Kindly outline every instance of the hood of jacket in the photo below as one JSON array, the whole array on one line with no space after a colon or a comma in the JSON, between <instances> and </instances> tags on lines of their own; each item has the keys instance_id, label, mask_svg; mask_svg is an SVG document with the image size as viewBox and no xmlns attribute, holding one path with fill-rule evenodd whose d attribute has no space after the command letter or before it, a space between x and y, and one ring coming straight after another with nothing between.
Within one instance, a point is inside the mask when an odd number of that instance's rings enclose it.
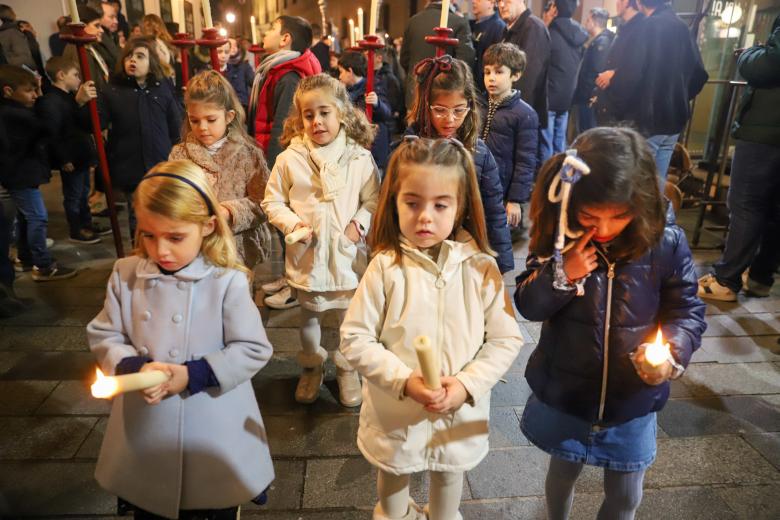
<instances>
[{"instance_id":1,"label":"hood of jacket","mask_svg":"<svg viewBox=\"0 0 780 520\"><path fill-rule=\"evenodd\" d=\"M571 18L559 16L553 20L549 27L550 31L554 30L558 32L570 46L575 48L580 47L588 40L588 33L584 30L582 26L572 20Z\"/></svg>"}]
</instances>

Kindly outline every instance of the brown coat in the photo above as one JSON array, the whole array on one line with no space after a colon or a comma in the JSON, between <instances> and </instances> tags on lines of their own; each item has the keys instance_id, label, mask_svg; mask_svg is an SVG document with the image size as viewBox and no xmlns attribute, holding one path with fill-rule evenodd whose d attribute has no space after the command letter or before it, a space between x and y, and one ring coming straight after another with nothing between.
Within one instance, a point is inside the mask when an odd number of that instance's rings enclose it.
<instances>
[{"instance_id":1,"label":"brown coat","mask_svg":"<svg viewBox=\"0 0 780 520\"><path fill-rule=\"evenodd\" d=\"M238 254L250 271L259 263L266 260L270 254L271 234L267 224L267 218L260 206L264 195L269 173L262 151L252 143L246 140L230 131L227 143L212 157L193 135L189 135L184 142L174 146L169 157L170 160L190 160L202 168L206 173L220 203L231 212L231 227L236 239Z\"/></svg>"}]
</instances>

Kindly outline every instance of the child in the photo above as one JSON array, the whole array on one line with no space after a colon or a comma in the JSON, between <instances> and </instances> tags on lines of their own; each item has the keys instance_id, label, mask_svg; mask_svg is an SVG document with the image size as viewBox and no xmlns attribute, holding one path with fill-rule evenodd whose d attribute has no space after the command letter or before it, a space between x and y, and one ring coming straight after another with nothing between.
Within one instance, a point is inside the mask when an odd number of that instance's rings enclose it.
<instances>
[{"instance_id":1,"label":"child","mask_svg":"<svg viewBox=\"0 0 780 520\"><path fill-rule=\"evenodd\" d=\"M250 380L273 355L257 309L250 298L248 273L238 259L229 226L217 209L219 205L202 169L187 160L161 163L146 175L136 190L134 203L138 221L136 255L116 261L109 282L104 308L87 327L89 343L103 372L116 375L158 369L168 374L171 380L143 391L123 394L114 399L95 473L100 486L137 507L136 518L178 518L180 510L188 512L181 518L235 518L237 506L261 494L275 478L263 423Z\"/></svg>"},{"instance_id":2,"label":"child","mask_svg":"<svg viewBox=\"0 0 780 520\"><path fill-rule=\"evenodd\" d=\"M110 85L98 98L103 127L110 125L107 142L107 155L114 190L124 192L129 202L135 188L145 173L158 163L166 160L173 146L179 139L181 124L181 110L175 96L173 86L165 76L155 49L155 40L147 37L130 39L124 48ZM128 209L131 237L135 235L135 217L131 205Z\"/></svg>"},{"instance_id":3,"label":"child","mask_svg":"<svg viewBox=\"0 0 780 520\"><path fill-rule=\"evenodd\" d=\"M245 112L247 111L249 99L249 94L254 78L254 73L250 64L244 58L246 54L245 50L239 47L235 39L231 38L229 41L229 52L225 59L224 71L223 73L235 90L236 94L241 105ZM220 54L220 63L224 57Z\"/></svg>"},{"instance_id":4,"label":"child","mask_svg":"<svg viewBox=\"0 0 780 520\"><path fill-rule=\"evenodd\" d=\"M235 236L238 256L251 271L259 263L267 259L270 249L271 234L266 225L262 224L266 219L260 207L265 190L269 174L262 152L246 133L244 114L233 89L222 75L214 71L203 71L189 81L185 96L187 116L182 129L182 143L176 145L171 152L169 160L187 159L194 162L204 170L219 202L218 211L222 214Z\"/></svg>"},{"instance_id":5,"label":"child","mask_svg":"<svg viewBox=\"0 0 780 520\"><path fill-rule=\"evenodd\" d=\"M503 200L503 192L496 164L492 154L485 144L478 136L479 116L476 110L476 92L470 68L463 62L446 55L440 58L429 58L422 61L414 68L417 79L414 102L408 116L409 127L405 134L429 138L441 137L458 139L472 153L481 194L490 245L498 253L497 262L502 274L514 268L511 242Z\"/></svg>"},{"instance_id":6,"label":"child","mask_svg":"<svg viewBox=\"0 0 780 520\"><path fill-rule=\"evenodd\" d=\"M2 148L2 167L0 171L0 183L8 190L10 197L17 209L17 230L18 270L32 271L33 281L46 281L75 277L75 270L56 263L46 245L48 215L39 186L49 182L51 175L47 151L48 133L43 122L36 117L34 106L39 94L39 82L35 75L24 68L12 65L0 65L0 87L2 94L0 101L0 118L6 134Z\"/></svg>"},{"instance_id":7,"label":"child","mask_svg":"<svg viewBox=\"0 0 780 520\"><path fill-rule=\"evenodd\" d=\"M529 320L544 321L539 342L527 365L526 376L532 391L520 425L530 442L552 455L545 485L549 519L566 519L572 506L574 484L584 464L604 467L605 498L598 518L632 519L641 499L644 473L656 456L656 414L669 398L669 379L679 377L700 343L704 328L704 305L698 298L695 268L683 231L665 214L652 153L642 136L626 128L596 128L581 134L573 144L578 157L591 171L572 186L570 201L563 199L557 244L553 248L559 216L556 192L563 174L568 177L568 166L562 170L565 155L556 156L541 170L531 204L532 230L527 269L519 278L515 300L518 310ZM672 351L656 369L644 360L646 342L653 341L659 328ZM564 248L564 233L575 240Z\"/></svg>"},{"instance_id":8,"label":"child","mask_svg":"<svg viewBox=\"0 0 780 520\"><path fill-rule=\"evenodd\" d=\"M378 171L368 150L374 133L363 112L353 107L345 89L337 80L323 73L302 79L295 95L293 112L286 122L282 142L287 148L279 157L268 182L262 206L272 224L286 235L301 228L309 229L308 239L286 246L285 270L289 285L296 289L301 308L302 324L300 332L302 348L297 360L303 369L295 394L297 402L310 403L317 398L324 374L323 367L328 355L320 343L322 313L336 309L341 320L360 278L355 269L359 258L358 245L368 230L378 194ZM345 407L357 406L361 403L360 382L355 370L336 352L334 356L340 400ZM266 299L269 306L278 307L291 295L289 287Z\"/></svg>"},{"instance_id":9,"label":"child","mask_svg":"<svg viewBox=\"0 0 780 520\"><path fill-rule=\"evenodd\" d=\"M474 467L487 455L490 389L509 368L522 346L522 337L488 241L478 184L470 154L458 141L447 139L430 140L406 138L391 158L369 240L375 254L350 305L341 330L341 352L366 380L357 444L368 461L379 469L377 482L379 501L374 510L374 520L405 519L460 520L459 508L464 472ZM442 372L440 390L426 388L412 343L419 334L429 336ZM431 470L430 504L427 518L409 496L410 473Z\"/></svg>"},{"instance_id":10,"label":"child","mask_svg":"<svg viewBox=\"0 0 780 520\"><path fill-rule=\"evenodd\" d=\"M387 98L384 84L375 76L375 90L366 95L366 85L367 63L366 57L361 52L345 51L338 60L339 81L346 86L351 102L359 109L365 111L367 102L373 106L372 120L377 126L377 134L372 145L371 152L378 167L382 172L386 169L389 155L390 141L390 132L389 125L392 121L392 112Z\"/></svg>"},{"instance_id":11,"label":"child","mask_svg":"<svg viewBox=\"0 0 780 520\"><path fill-rule=\"evenodd\" d=\"M49 59L46 64L46 72L53 87L37 102L36 109L42 121L48 128L50 140L50 161L52 168L60 171L61 175L65 214L68 223L70 241L78 243L88 244L100 242L99 235L110 233L111 229L93 223L88 202L90 187L90 168L96 165L96 153L90 131L88 113L85 106L88 101L97 97L94 81L82 85L78 65L62 56Z\"/></svg>"},{"instance_id":12,"label":"child","mask_svg":"<svg viewBox=\"0 0 780 520\"><path fill-rule=\"evenodd\" d=\"M521 204L529 202L536 168L536 153L538 141L538 117L533 108L520 98L520 92L512 89L512 84L517 82L525 69L526 61L525 53L511 43L497 43L489 47L483 56L484 72L484 80L489 100L487 116L482 132L482 137L496 160L503 189L503 199L505 204L508 224L512 227L519 227L522 219Z\"/></svg>"}]
</instances>

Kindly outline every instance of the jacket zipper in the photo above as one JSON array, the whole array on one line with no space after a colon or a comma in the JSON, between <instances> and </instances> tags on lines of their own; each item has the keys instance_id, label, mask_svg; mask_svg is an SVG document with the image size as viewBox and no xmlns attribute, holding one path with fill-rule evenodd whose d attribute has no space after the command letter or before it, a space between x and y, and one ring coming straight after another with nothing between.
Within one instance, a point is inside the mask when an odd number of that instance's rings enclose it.
<instances>
[{"instance_id":1,"label":"jacket zipper","mask_svg":"<svg viewBox=\"0 0 780 520\"><path fill-rule=\"evenodd\" d=\"M608 276L606 315L604 333L603 363L601 392L599 405L598 422L602 423L606 397L609 359L609 339L611 319L611 310L613 282L615 274L614 269L616 263L610 263L604 254L599 251L599 253L606 262L608 267L607 278Z\"/></svg>"}]
</instances>

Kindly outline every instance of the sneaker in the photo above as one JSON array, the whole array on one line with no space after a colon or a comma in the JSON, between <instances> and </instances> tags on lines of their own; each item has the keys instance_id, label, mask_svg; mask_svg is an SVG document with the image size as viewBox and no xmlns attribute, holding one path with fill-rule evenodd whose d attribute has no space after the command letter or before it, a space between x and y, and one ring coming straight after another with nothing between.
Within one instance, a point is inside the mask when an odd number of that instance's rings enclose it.
<instances>
[{"instance_id":1,"label":"sneaker","mask_svg":"<svg viewBox=\"0 0 780 520\"><path fill-rule=\"evenodd\" d=\"M33 265L31 264L27 264L23 262L17 257L18 258L14 258L14 271L17 272L27 272L32 270L33 269Z\"/></svg>"},{"instance_id":2,"label":"sneaker","mask_svg":"<svg viewBox=\"0 0 780 520\"><path fill-rule=\"evenodd\" d=\"M261 285L261 288L266 295L269 295L277 293L287 286L287 281L285 277L282 277L275 280Z\"/></svg>"},{"instance_id":3,"label":"sneaker","mask_svg":"<svg viewBox=\"0 0 780 520\"><path fill-rule=\"evenodd\" d=\"M55 263L52 263L49 267L43 268L33 267L32 276L33 280L41 282L65 279L74 277L78 273L75 269L59 266Z\"/></svg>"},{"instance_id":4,"label":"sneaker","mask_svg":"<svg viewBox=\"0 0 780 520\"><path fill-rule=\"evenodd\" d=\"M82 230L77 234L69 236L69 242L84 244L93 244L98 243L102 240L92 231L88 229Z\"/></svg>"},{"instance_id":5,"label":"sneaker","mask_svg":"<svg viewBox=\"0 0 780 520\"><path fill-rule=\"evenodd\" d=\"M362 401L362 395L360 378L356 370L343 370L337 368L337 382L339 390L339 400L344 407L356 407L361 405Z\"/></svg>"},{"instance_id":6,"label":"sneaker","mask_svg":"<svg viewBox=\"0 0 780 520\"><path fill-rule=\"evenodd\" d=\"M292 308L299 305L297 298L292 295L292 289L288 286L287 286L275 294L269 296L264 299L264 303L270 308L280 310Z\"/></svg>"},{"instance_id":7,"label":"sneaker","mask_svg":"<svg viewBox=\"0 0 780 520\"><path fill-rule=\"evenodd\" d=\"M95 235L99 236L103 236L108 235L112 233L112 228L109 226L104 226L97 223L93 223L90 229Z\"/></svg>"},{"instance_id":8,"label":"sneaker","mask_svg":"<svg viewBox=\"0 0 780 520\"><path fill-rule=\"evenodd\" d=\"M47 249L53 247L53 246L55 242L54 240L50 238L46 238L46 245Z\"/></svg>"},{"instance_id":9,"label":"sneaker","mask_svg":"<svg viewBox=\"0 0 780 520\"><path fill-rule=\"evenodd\" d=\"M722 285L718 282L714 275L708 274L698 279L698 289L697 293L700 298L714 300L729 302L737 302L737 294L729 288Z\"/></svg>"}]
</instances>

